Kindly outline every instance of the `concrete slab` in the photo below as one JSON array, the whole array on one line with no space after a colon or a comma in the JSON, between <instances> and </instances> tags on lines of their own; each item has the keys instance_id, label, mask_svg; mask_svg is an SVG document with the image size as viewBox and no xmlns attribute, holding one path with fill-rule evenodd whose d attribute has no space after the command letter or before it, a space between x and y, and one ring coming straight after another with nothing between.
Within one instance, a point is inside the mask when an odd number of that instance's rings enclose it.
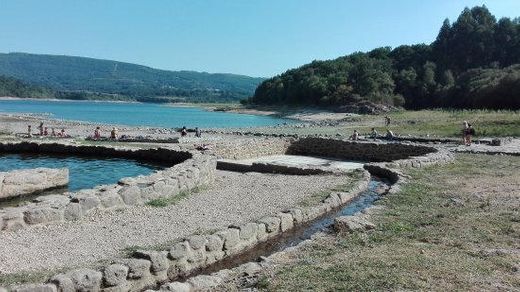
<instances>
[{"instance_id":1,"label":"concrete slab","mask_svg":"<svg viewBox=\"0 0 520 292\"><path fill-rule=\"evenodd\" d=\"M295 167L300 167L311 168L316 167L334 170L338 170L347 171L352 170L359 169L363 168L363 163L349 161L337 160L326 158L292 155L275 155L271 156L266 156L257 158L240 160L222 160L232 162L236 164L241 164L250 166L254 163L266 163L271 164L288 166Z\"/></svg>"}]
</instances>

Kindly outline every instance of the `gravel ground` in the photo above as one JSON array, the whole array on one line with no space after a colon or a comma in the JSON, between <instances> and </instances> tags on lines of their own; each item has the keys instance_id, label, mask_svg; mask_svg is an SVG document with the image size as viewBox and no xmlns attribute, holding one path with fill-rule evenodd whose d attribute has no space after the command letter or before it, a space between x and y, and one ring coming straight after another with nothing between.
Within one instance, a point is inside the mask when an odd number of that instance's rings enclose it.
<instances>
[{"instance_id":1,"label":"gravel ground","mask_svg":"<svg viewBox=\"0 0 520 292\"><path fill-rule=\"evenodd\" d=\"M155 246L173 241L194 233L223 228L231 224L238 224L257 219L263 216L276 213L285 208L294 206L303 198L319 191L345 182L345 178L338 176L294 176L253 173L242 174L222 171L218 171L216 183L210 188L195 194L175 205L159 208L145 206L128 208L121 211L101 212L92 215L78 222L69 222L44 226L36 226L15 232L0 232L0 273L17 273L25 271L51 270L70 267L91 265L97 262L121 257L125 248L135 246Z\"/></svg>"}]
</instances>

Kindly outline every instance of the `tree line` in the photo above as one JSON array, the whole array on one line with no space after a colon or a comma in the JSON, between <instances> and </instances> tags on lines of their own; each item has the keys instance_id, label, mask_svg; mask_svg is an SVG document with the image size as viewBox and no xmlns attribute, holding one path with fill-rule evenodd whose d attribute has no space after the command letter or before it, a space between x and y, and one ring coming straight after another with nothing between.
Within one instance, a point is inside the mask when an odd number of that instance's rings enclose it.
<instances>
[{"instance_id":1,"label":"tree line","mask_svg":"<svg viewBox=\"0 0 520 292\"><path fill-rule=\"evenodd\" d=\"M501 18L498 22L484 5L464 9L456 21L452 24L447 18L443 23L435 41L431 44L403 45L395 48L385 47L375 49L369 52L358 52L332 60L313 62L264 81L257 88L254 95L246 102L254 104L284 104L330 106L344 105L361 101L368 101L414 109L441 107L466 108L520 109L520 19Z\"/></svg>"}]
</instances>

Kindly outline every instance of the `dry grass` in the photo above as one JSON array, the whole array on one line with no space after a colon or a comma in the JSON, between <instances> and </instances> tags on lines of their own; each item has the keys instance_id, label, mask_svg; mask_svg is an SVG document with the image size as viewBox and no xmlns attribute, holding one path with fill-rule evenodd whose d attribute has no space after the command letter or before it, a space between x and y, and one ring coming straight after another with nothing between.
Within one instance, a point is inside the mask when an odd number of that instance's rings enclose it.
<instances>
[{"instance_id":1,"label":"dry grass","mask_svg":"<svg viewBox=\"0 0 520 292\"><path fill-rule=\"evenodd\" d=\"M329 236L318 240L300 252L293 255L294 259L276 269L271 276L260 282L262 290L291 291L351 291L396 290L520 290L520 181L520 157L499 157L463 154L453 164L406 171L415 179L403 187L401 193L387 197L379 203L387 206L386 211L373 218L377 225L376 230L363 234Z\"/></svg>"},{"instance_id":2,"label":"dry grass","mask_svg":"<svg viewBox=\"0 0 520 292\"><path fill-rule=\"evenodd\" d=\"M483 137L489 137L520 136L520 112L516 111L465 110L450 111L448 110L423 110L419 111L406 111L394 112L387 115L391 118L391 124L388 128L392 130L395 134L403 136L410 135L414 136L447 137L458 137L461 135L462 121L468 121L473 125L476 131L476 138ZM385 114L381 115L364 115L348 117L346 116L340 124L334 126L297 128L290 126L274 128L258 128L254 131L268 133L309 135L320 134L333 135L340 134L347 137L352 134L354 129L358 130L361 134L369 134L373 126L380 134L384 134L386 130L384 119Z\"/></svg>"}]
</instances>

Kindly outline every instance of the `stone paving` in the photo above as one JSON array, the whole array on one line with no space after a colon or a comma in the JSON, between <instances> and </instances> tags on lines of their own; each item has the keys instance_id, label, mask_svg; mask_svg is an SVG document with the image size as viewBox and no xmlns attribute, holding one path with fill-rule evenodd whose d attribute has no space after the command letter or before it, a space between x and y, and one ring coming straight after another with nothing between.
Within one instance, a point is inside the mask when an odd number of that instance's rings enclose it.
<instances>
[{"instance_id":1,"label":"stone paving","mask_svg":"<svg viewBox=\"0 0 520 292\"><path fill-rule=\"evenodd\" d=\"M250 159L239 160L234 162L246 165L250 165L254 163L264 163L288 166L297 167L319 167L328 169L339 170L346 170L363 169L363 163L354 162L350 161L336 160L328 158L312 157L308 156L288 155L273 155L271 156L267 156Z\"/></svg>"}]
</instances>

